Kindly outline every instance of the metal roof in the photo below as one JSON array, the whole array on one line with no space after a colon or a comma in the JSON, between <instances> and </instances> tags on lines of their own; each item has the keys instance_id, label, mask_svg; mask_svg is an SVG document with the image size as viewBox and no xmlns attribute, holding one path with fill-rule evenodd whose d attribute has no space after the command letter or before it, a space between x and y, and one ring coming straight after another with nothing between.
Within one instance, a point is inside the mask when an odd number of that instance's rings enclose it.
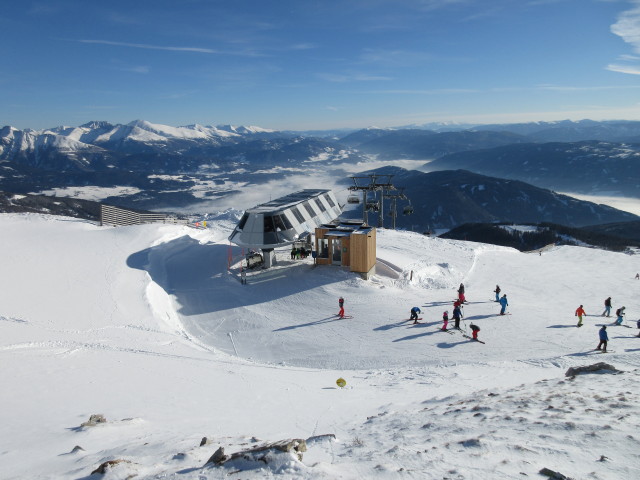
<instances>
[{"instance_id":1,"label":"metal roof","mask_svg":"<svg viewBox=\"0 0 640 480\"><path fill-rule=\"evenodd\" d=\"M256 206L247 210L248 213L261 213L279 210L297 205L326 193L330 192L330 190L324 189L307 189L289 194L284 196Z\"/></svg>"}]
</instances>

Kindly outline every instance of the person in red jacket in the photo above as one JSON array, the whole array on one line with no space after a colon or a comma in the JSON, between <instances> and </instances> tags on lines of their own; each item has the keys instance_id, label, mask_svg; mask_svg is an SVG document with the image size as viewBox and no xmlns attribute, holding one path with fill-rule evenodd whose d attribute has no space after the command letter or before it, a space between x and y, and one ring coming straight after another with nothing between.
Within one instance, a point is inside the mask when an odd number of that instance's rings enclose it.
<instances>
[{"instance_id":1,"label":"person in red jacket","mask_svg":"<svg viewBox=\"0 0 640 480\"><path fill-rule=\"evenodd\" d=\"M583 325L582 321L582 317L587 315L586 314L586 313L584 309L583 310L583 305L581 305L576 309L575 316L577 316L579 319L579 323L578 321L577 327L581 327Z\"/></svg>"}]
</instances>

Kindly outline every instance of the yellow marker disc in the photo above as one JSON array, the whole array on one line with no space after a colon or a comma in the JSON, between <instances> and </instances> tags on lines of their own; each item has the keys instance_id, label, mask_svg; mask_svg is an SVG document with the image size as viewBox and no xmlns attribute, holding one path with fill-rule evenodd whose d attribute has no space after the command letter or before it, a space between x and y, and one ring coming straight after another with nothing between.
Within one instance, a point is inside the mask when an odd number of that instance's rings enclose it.
<instances>
[{"instance_id":1,"label":"yellow marker disc","mask_svg":"<svg viewBox=\"0 0 640 480\"><path fill-rule=\"evenodd\" d=\"M346 386L346 382L345 379L341 378L339 378L338 380L337 378L336 384L341 388L345 387Z\"/></svg>"}]
</instances>

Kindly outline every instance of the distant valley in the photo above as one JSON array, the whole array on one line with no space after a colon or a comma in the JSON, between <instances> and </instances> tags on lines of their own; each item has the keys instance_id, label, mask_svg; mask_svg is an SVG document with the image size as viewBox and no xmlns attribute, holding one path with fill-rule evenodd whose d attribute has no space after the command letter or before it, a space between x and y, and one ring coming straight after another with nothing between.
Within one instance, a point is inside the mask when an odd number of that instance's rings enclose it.
<instances>
[{"instance_id":1,"label":"distant valley","mask_svg":"<svg viewBox=\"0 0 640 480\"><path fill-rule=\"evenodd\" d=\"M404 188L415 212L410 216L397 216L397 227L418 230L453 227L468 222L514 221L551 222L574 226L636 220L635 215L560 195L547 190L640 197L640 122L560 122L482 126L415 126L393 129L369 128L357 131L279 132L258 127L210 126L193 125L173 127L141 121L115 125L96 121L77 127L58 127L41 131L19 130L5 125L0 131L0 190L14 194L39 194L93 198L111 204L146 210L179 211L215 208L234 196L242 197L247 209L249 201L267 201L274 192L274 185L292 189L304 179L303 188L333 187L346 194L353 172L367 171L366 166L399 160L430 160L418 171L384 167L373 172L393 172L395 185ZM388 203L381 218L388 226Z\"/></svg>"}]
</instances>

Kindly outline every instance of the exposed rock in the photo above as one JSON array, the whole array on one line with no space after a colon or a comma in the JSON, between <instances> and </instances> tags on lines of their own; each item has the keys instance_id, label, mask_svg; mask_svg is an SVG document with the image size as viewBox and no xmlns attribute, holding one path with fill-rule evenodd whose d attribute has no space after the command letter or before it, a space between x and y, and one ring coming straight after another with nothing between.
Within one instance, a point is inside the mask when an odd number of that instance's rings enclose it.
<instances>
[{"instance_id":1,"label":"exposed rock","mask_svg":"<svg viewBox=\"0 0 640 480\"><path fill-rule=\"evenodd\" d=\"M229 459L230 457L224 454L224 449L221 445L209 459L205 464L205 465L211 463L216 464L214 465L219 465L223 463Z\"/></svg>"},{"instance_id":2,"label":"exposed rock","mask_svg":"<svg viewBox=\"0 0 640 480\"><path fill-rule=\"evenodd\" d=\"M213 442L210 440L205 436L206 437L203 437L200 443L200 447L201 446L207 445Z\"/></svg>"},{"instance_id":3,"label":"exposed rock","mask_svg":"<svg viewBox=\"0 0 640 480\"><path fill-rule=\"evenodd\" d=\"M585 366L577 367L571 367L566 371L565 376L570 377L580 374L598 372L603 371L607 371L611 373L622 373L622 371L618 370L611 365L604 362L600 362L595 364Z\"/></svg>"},{"instance_id":4,"label":"exposed rock","mask_svg":"<svg viewBox=\"0 0 640 480\"><path fill-rule=\"evenodd\" d=\"M91 415L88 421L81 424L81 428L82 427L94 426L101 423L106 423L107 421L103 414L94 414L92 415Z\"/></svg>"},{"instance_id":5,"label":"exposed rock","mask_svg":"<svg viewBox=\"0 0 640 480\"><path fill-rule=\"evenodd\" d=\"M335 434L320 434L322 435L318 435L307 438L306 441L307 444L314 442L328 439L331 440L335 440L336 438Z\"/></svg>"},{"instance_id":6,"label":"exposed rock","mask_svg":"<svg viewBox=\"0 0 640 480\"><path fill-rule=\"evenodd\" d=\"M229 456L225 455L223 447L219 448L206 463L205 465L212 463L215 465L222 465L227 462L237 459L241 459L254 460L268 463L268 455L269 451L275 450L288 453L295 453L299 461L302 461L302 453L307 451L306 442L304 439L290 439L288 440L283 440L251 448L234 453ZM264 453L264 455L256 455L256 454Z\"/></svg>"},{"instance_id":7,"label":"exposed rock","mask_svg":"<svg viewBox=\"0 0 640 480\"><path fill-rule=\"evenodd\" d=\"M86 451L80 446L76 445L71 451L70 453L76 453L82 451Z\"/></svg>"},{"instance_id":8,"label":"exposed rock","mask_svg":"<svg viewBox=\"0 0 640 480\"><path fill-rule=\"evenodd\" d=\"M98 468L91 472L91 475L96 474L104 474L108 471L107 470L116 465L124 462L129 463L131 463L127 460L121 459L117 459L115 460L111 460L103 462Z\"/></svg>"},{"instance_id":9,"label":"exposed rock","mask_svg":"<svg viewBox=\"0 0 640 480\"><path fill-rule=\"evenodd\" d=\"M558 472L556 472L545 467L541 469L539 473L548 477L555 480L572 480L571 478L564 475Z\"/></svg>"}]
</instances>

